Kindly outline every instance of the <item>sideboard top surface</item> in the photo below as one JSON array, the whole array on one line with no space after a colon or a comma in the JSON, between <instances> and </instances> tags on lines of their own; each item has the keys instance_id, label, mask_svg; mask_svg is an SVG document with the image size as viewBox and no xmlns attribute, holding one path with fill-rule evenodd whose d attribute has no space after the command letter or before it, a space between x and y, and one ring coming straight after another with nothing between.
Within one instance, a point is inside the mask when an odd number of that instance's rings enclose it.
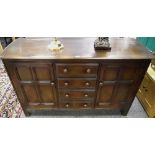
<instances>
[{"instance_id":1,"label":"sideboard top surface","mask_svg":"<svg viewBox=\"0 0 155 155\"><path fill-rule=\"evenodd\" d=\"M151 59L155 58L155 56L135 40L136 39L130 38L109 38L110 43L112 48L111 47L111 51L95 51L94 46L94 42L96 38L89 38L86 37L82 38L58 38L63 44L65 49L61 52L55 52L57 53L52 52L48 49L48 45L51 43L52 38L20 38L11 43L8 47L5 48L3 53L2 55L2 59L104 59Z\"/></svg>"}]
</instances>

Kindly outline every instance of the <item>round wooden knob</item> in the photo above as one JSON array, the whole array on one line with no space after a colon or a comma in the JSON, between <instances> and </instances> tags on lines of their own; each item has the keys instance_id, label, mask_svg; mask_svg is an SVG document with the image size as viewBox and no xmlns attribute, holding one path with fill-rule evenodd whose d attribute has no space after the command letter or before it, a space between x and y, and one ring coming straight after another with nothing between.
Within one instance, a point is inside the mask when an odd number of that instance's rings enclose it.
<instances>
[{"instance_id":1,"label":"round wooden knob","mask_svg":"<svg viewBox=\"0 0 155 155\"><path fill-rule=\"evenodd\" d=\"M87 107L87 104L82 105L85 107Z\"/></svg>"},{"instance_id":2,"label":"round wooden knob","mask_svg":"<svg viewBox=\"0 0 155 155\"><path fill-rule=\"evenodd\" d=\"M54 86L54 82L51 82L51 85Z\"/></svg>"},{"instance_id":3,"label":"round wooden knob","mask_svg":"<svg viewBox=\"0 0 155 155\"><path fill-rule=\"evenodd\" d=\"M65 97L69 97L69 94L65 94Z\"/></svg>"},{"instance_id":4,"label":"round wooden knob","mask_svg":"<svg viewBox=\"0 0 155 155\"><path fill-rule=\"evenodd\" d=\"M100 82L99 85L102 86L103 86L103 82Z\"/></svg>"},{"instance_id":5,"label":"round wooden knob","mask_svg":"<svg viewBox=\"0 0 155 155\"><path fill-rule=\"evenodd\" d=\"M65 82L64 85L67 86L70 84L67 82Z\"/></svg>"},{"instance_id":6,"label":"round wooden knob","mask_svg":"<svg viewBox=\"0 0 155 155\"><path fill-rule=\"evenodd\" d=\"M88 94L84 94L85 97L88 97Z\"/></svg>"},{"instance_id":7,"label":"round wooden knob","mask_svg":"<svg viewBox=\"0 0 155 155\"><path fill-rule=\"evenodd\" d=\"M90 83L88 82L85 83L86 86L90 86Z\"/></svg>"},{"instance_id":8,"label":"round wooden knob","mask_svg":"<svg viewBox=\"0 0 155 155\"><path fill-rule=\"evenodd\" d=\"M69 104L66 104L65 107L68 108L69 106Z\"/></svg>"},{"instance_id":9,"label":"round wooden knob","mask_svg":"<svg viewBox=\"0 0 155 155\"><path fill-rule=\"evenodd\" d=\"M52 102L51 105L54 106L56 104Z\"/></svg>"},{"instance_id":10,"label":"round wooden knob","mask_svg":"<svg viewBox=\"0 0 155 155\"><path fill-rule=\"evenodd\" d=\"M89 73L91 72L91 69L87 68L89 69L86 69L86 72Z\"/></svg>"},{"instance_id":11,"label":"round wooden knob","mask_svg":"<svg viewBox=\"0 0 155 155\"><path fill-rule=\"evenodd\" d=\"M68 69L66 68L64 68L63 72L66 73L68 72Z\"/></svg>"}]
</instances>

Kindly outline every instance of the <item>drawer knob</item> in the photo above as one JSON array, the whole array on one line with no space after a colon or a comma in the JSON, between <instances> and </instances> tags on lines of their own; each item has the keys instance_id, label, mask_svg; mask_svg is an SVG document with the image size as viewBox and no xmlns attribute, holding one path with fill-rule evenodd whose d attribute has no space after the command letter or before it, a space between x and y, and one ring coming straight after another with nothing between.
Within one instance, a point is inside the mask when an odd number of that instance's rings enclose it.
<instances>
[{"instance_id":1,"label":"drawer knob","mask_svg":"<svg viewBox=\"0 0 155 155\"><path fill-rule=\"evenodd\" d=\"M69 97L69 94L65 94L65 97Z\"/></svg>"},{"instance_id":2,"label":"drawer knob","mask_svg":"<svg viewBox=\"0 0 155 155\"><path fill-rule=\"evenodd\" d=\"M86 69L86 72L89 73L91 72L91 69L87 68L89 69Z\"/></svg>"},{"instance_id":3,"label":"drawer knob","mask_svg":"<svg viewBox=\"0 0 155 155\"><path fill-rule=\"evenodd\" d=\"M87 107L87 104L82 105L85 107Z\"/></svg>"},{"instance_id":4,"label":"drawer knob","mask_svg":"<svg viewBox=\"0 0 155 155\"><path fill-rule=\"evenodd\" d=\"M88 97L88 94L84 94L85 97Z\"/></svg>"},{"instance_id":5,"label":"drawer knob","mask_svg":"<svg viewBox=\"0 0 155 155\"><path fill-rule=\"evenodd\" d=\"M51 85L54 86L54 82L51 82Z\"/></svg>"},{"instance_id":6,"label":"drawer knob","mask_svg":"<svg viewBox=\"0 0 155 155\"><path fill-rule=\"evenodd\" d=\"M69 106L69 104L66 104L65 107L68 108Z\"/></svg>"},{"instance_id":7,"label":"drawer knob","mask_svg":"<svg viewBox=\"0 0 155 155\"><path fill-rule=\"evenodd\" d=\"M65 82L64 85L67 86L70 84L67 82Z\"/></svg>"},{"instance_id":8,"label":"drawer knob","mask_svg":"<svg viewBox=\"0 0 155 155\"><path fill-rule=\"evenodd\" d=\"M102 86L103 86L103 82L100 82L99 85Z\"/></svg>"},{"instance_id":9,"label":"drawer knob","mask_svg":"<svg viewBox=\"0 0 155 155\"><path fill-rule=\"evenodd\" d=\"M54 106L56 104L52 102L51 105Z\"/></svg>"},{"instance_id":10,"label":"drawer knob","mask_svg":"<svg viewBox=\"0 0 155 155\"><path fill-rule=\"evenodd\" d=\"M90 86L90 83L88 82L85 83L86 86Z\"/></svg>"},{"instance_id":11,"label":"drawer knob","mask_svg":"<svg viewBox=\"0 0 155 155\"><path fill-rule=\"evenodd\" d=\"M63 72L66 73L68 72L68 69L66 68L64 68Z\"/></svg>"}]
</instances>

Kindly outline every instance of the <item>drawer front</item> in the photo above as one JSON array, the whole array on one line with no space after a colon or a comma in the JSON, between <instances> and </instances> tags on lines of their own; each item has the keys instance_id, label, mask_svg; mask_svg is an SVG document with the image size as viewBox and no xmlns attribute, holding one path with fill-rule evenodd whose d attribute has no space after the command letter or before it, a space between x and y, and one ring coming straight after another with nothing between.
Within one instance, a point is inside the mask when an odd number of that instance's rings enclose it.
<instances>
[{"instance_id":1,"label":"drawer front","mask_svg":"<svg viewBox=\"0 0 155 155\"><path fill-rule=\"evenodd\" d=\"M74 63L64 64L66 63L62 64L56 64L56 72L58 77L97 77L98 65L97 63L83 63L85 64Z\"/></svg>"},{"instance_id":2,"label":"drawer front","mask_svg":"<svg viewBox=\"0 0 155 155\"><path fill-rule=\"evenodd\" d=\"M78 100L76 101L62 101L59 105L60 108L65 109L90 109L94 107L93 101L84 101Z\"/></svg>"},{"instance_id":3,"label":"drawer front","mask_svg":"<svg viewBox=\"0 0 155 155\"><path fill-rule=\"evenodd\" d=\"M94 78L90 78L82 79L78 78L80 79L76 78L77 79L71 78L59 78L58 81L58 86L59 88L70 89L75 89L79 88L90 89L88 88L92 89L94 88L95 90L96 84L96 79Z\"/></svg>"},{"instance_id":4,"label":"drawer front","mask_svg":"<svg viewBox=\"0 0 155 155\"><path fill-rule=\"evenodd\" d=\"M69 90L70 91L64 90L66 91L59 91L59 97L61 101L61 99L64 100L72 100L76 99L85 100L91 100L95 98L95 90L91 90L87 91L89 90L85 91L86 90L82 91L78 91L72 90L73 91Z\"/></svg>"}]
</instances>

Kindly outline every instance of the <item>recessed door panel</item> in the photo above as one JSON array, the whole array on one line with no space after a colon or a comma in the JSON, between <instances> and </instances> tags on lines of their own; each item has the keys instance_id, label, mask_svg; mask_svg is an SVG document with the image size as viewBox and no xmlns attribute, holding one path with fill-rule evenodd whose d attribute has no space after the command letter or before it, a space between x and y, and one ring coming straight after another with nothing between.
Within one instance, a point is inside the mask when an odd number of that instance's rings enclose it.
<instances>
[{"instance_id":1,"label":"recessed door panel","mask_svg":"<svg viewBox=\"0 0 155 155\"><path fill-rule=\"evenodd\" d=\"M104 65L106 66L102 65L100 79L104 81L113 81L117 80L118 75L120 67L118 66L120 65L115 64L117 65L108 65L110 66Z\"/></svg>"},{"instance_id":2,"label":"recessed door panel","mask_svg":"<svg viewBox=\"0 0 155 155\"><path fill-rule=\"evenodd\" d=\"M134 64L135 63L131 64L133 63L129 64L118 63L104 64L104 62L101 66L101 71L100 80L107 81L125 80L134 80L139 77L140 74L142 70L142 66L140 66L140 65L136 63Z\"/></svg>"},{"instance_id":3,"label":"recessed door panel","mask_svg":"<svg viewBox=\"0 0 155 155\"><path fill-rule=\"evenodd\" d=\"M33 80L32 72L30 67L26 66L18 66L16 72L17 70L17 74L19 78L19 80L24 80L22 81L26 80L25 81L29 80Z\"/></svg>"},{"instance_id":4,"label":"recessed door panel","mask_svg":"<svg viewBox=\"0 0 155 155\"><path fill-rule=\"evenodd\" d=\"M39 85L40 95L43 103L48 103L46 104L50 103L48 104L53 103L55 102L55 94L51 86L52 85Z\"/></svg>"},{"instance_id":5,"label":"recessed door panel","mask_svg":"<svg viewBox=\"0 0 155 155\"><path fill-rule=\"evenodd\" d=\"M37 105L40 103L40 99L37 93L37 89L35 85L24 85L21 87L23 87L26 98L27 98L28 104Z\"/></svg>"},{"instance_id":6,"label":"recessed door panel","mask_svg":"<svg viewBox=\"0 0 155 155\"><path fill-rule=\"evenodd\" d=\"M114 89L114 85L105 85L101 87L100 90L100 94L99 98L100 102L110 102L112 95L112 93Z\"/></svg>"},{"instance_id":7,"label":"recessed door panel","mask_svg":"<svg viewBox=\"0 0 155 155\"><path fill-rule=\"evenodd\" d=\"M116 92L114 98L113 102L114 101L116 103L128 103L130 101L132 92L133 91L135 90L132 90L132 84L118 84L116 87Z\"/></svg>"},{"instance_id":8,"label":"recessed door panel","mask_svg":"<svg viewBox=\"0 0 155 155\"><path fill-rule=\"evenodd\" d=\"M121 70L120 75L120 80L134 80L138 77L141 72L141 68L137 68L136 66L131 66L133 67L126 67Z\"/></svg>"},{"instance_id":9,"label":"recessed door panel","mask_svg":"<svg viewBox=\"0 0 155 155\"><path fill-rule=\"evenodd\" d=\"M104 84L106 85L99 86L97 98L96 107L100 108L104 107L103 108L112 104L113 93L114 93L115 88L115 84Z\"/></svg>"},{"instance_id":10,"label":"recessed door panel","mask_svg":"<svg viewBox=\"0 0 155 155\"><path fill-rule=\"evenodd\" d=\"M40 81L53 80L53 72L52 65L50 64L46 64L30 63L21 63L23 64L17 63L16 65L16 69L19 79L19 80L26 81Z\"/></svg>"},{"instance_id":11,"label":"recessed door panel","mask_svg":"<svg viewBox=\"0 0 155 155\"><path fill-rule=\"evenodd\" d=\"M52 78L50 74L50 68L49 68L47 64L47 66L45 65L41 66L34 66L33 68L33 72L34 70L36 80L40 80L38 81L45 80L52 80Z\"/></svg>"}]
</instances>

